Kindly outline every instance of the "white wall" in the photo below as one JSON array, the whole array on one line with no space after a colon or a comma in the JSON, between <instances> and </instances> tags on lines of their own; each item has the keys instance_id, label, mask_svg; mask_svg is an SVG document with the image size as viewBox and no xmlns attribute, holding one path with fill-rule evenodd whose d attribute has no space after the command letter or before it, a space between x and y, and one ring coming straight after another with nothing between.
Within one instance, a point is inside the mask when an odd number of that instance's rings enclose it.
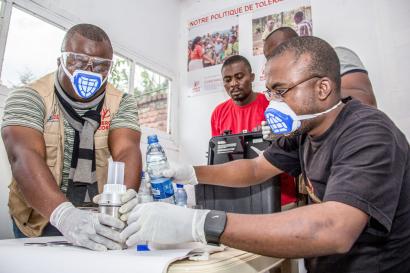
<instances>
[{"instance_id":1,"label":"white wall","mask_svg":"<svg viewBox=\"0 0 410 273\"><path fill-rule=\"evenodd\" d=\"M314 31L314 35L323 38L334 46L341 45L348 47L356 51L369 71L369 75L372 82L379 108L386 112L408 137L410 137L410 112L406 110L410 102L407 88L406 79L410 73L410 21L407 17L410 13L410 2L406 0L389 1L385 0L364 0L360 1L350 0L311 0ZM187 97L188 92L186 66L186 42L188 33L186 28L187 20L229 7L234 7L249 1L182 0L180 51L180 59L179 68L181 72L180 123L180 161L202 164L207 162L204 156L210 136L210 115L215 106L227 98L224 89L217 93L194 97Z\"/></svg>"},{"instance_id":2,"label":"white wall","mask_svg":"<svg viewBox=\"0 0 410 273\"><path fill-rule=\"evenodd\" d=\"M86 1L78 0L65 1L61 0L16 0L18 5L67 28L74 24L86 22L95 24L103 28L111 38L115 51L130 56L142 65L147 66L173 79L171 92L175 93L178 88L178 69L176 65L178 57L176 53L178 48L177 37L179 30L180 4L178 0L142 0L138 1L128 0L113 1L91 0ZM0 239L10 238L13 236L7 207L8 191L7 186L10 180L11 174L3 143L0 140ZM167 147L168 155L171 159L178 157L178 151L174 136L172 137L160 137L161 142ZM0 118L3 108L5 95L0 90ZM145 152L146 140L146 131L144 133L141 145L143 152ZM173 106L172 119L176 121L177 107ZM177 132L177 123L173 122L172 132ZM176 101L176 95L172 99Z\"/></svg>"},{"instance_id":3,"label":"white wall","mask_svg":"<svg viewBox=\"0 0 410 273\"><path fill-rule=\"evenodd\" d=\"M16 0L24 5L28 2L33 2L38 6L43 7L62 16L65 20L74 23L90 23L95 24L103 28L107 33L117 49L120 47L135 55L147 64L154 64L158 70L163 70L172 76L176 75L177 67L174 65L177 59L176 51L177 47L175 34L179 29L178 21L180 10L180 5L178 0L170 0L166 1L156 0L142 0L138 1L126 0L113 1L101 0L72 0L68 1L64 0Z\"/></svg>"},{"instance_id":4,"label":"white wall","mask_svg":"<svg viewBox=\"0 0 410 273\"><path fill-rule=\"evenodd\" d=\"M369 76L372 82L379 108L389 115L410 140L410 112L405 110L410 102L407 87L404 82L410 73L410 50L410 22L408 18L410 11L410 2L405 0L390 1L386 0L346 1L340 0L334 1L312 0L312 10L314 29L314 34L327 40L334 45L344 45L356 51L369 71Z\"/></svg>"}]
</instances>

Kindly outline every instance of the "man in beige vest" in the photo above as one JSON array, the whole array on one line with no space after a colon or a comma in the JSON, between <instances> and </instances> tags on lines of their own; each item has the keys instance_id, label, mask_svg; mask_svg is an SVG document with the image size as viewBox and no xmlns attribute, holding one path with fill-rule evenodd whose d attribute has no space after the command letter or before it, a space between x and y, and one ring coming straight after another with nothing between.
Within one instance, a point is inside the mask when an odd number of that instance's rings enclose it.
<instances>
[{"instance_id":1,"label":"man in beige vest","mask_svg":"<svg viewBox=\"0 0 410 273\"><path fill-rule=\"evenodd\" d=\"M137 203L136 192L139 186L139 175L141 171L140 130L135 100L131 95L125 94L114 88L107 80L112 64L113 50L108 36L103 30L96 26L88 24L79 24L68 30L62 44L62 53L58 61L57 71L41 78L29 86L12 91L7 100L2 125L2 136L11 166L13 178L10 185L9 206L16 238L29 237L63 235L72 243L95 250L120 249L121 243L119 232L112 228L122 229L125 225L122 221L111 216L95 213L77 208L87 205L102 189L107 177L108 158L125 163L125 173L124 182L128 189L122 200L121 219L126 220L128 213Z\"/></svg>"}]
</instances>

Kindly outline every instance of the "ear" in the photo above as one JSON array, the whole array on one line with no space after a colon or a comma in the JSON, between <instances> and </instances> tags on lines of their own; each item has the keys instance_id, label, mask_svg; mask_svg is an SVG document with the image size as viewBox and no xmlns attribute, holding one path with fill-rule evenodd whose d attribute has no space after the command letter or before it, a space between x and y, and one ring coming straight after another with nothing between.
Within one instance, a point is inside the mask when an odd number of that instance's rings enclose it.
<instances>
[{"instance_id":1,"label":"ear","mask_svg":"<svg viewBox=\"0 0 410 273\"><path fill-rule=\"evenodd\" d=\"M255 78L255 74L253 73L251 73L251 82L253 82Z\"/></svg>"},{"instance_id":2,"label":"ear","mask_svg":"<svg viewBox=\"0 0 410 273\"><path fill-rule=\"evenodd\" d=\"M329 95L333 92L332 84L330 78L326 77L324 77L317 81L315 85L315 89L317 90L318 98L321 100L326 100Z\"/></svg>"},{"instance_id":3,"label":"ear","mask_svg":"<svg viewBox=\"0 0 410 273\"><path fill-rule=\"evenodd\" d=\"M61 62L61 57L58 57L57 60L57 66L60 66Z\"/></svg>"}]
</instances>

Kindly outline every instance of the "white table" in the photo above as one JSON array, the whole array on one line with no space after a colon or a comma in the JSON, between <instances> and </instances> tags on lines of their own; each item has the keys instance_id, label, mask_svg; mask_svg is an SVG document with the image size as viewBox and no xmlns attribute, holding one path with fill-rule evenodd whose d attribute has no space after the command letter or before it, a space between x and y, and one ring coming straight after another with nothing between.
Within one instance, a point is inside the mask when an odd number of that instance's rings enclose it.
<instances>
[{"instance_id":1,"label":"white table","mask_svg":"<svg viewBox=\"0 0 410 273\"><path fill-rule=\"evenodd\" d=\"M189 244L181 246L181 249L173 250L159 250L144 252L137 252L134 248L118 251L97 252L82 248L70 246L49 246L25 245L25 243L41 243L53 241L63 241L64 237L43 237L36 238L5 240L0 240L0 273L66 273L89 273L93 272L106 273L161 272L177 273L182 272L222 272L249 273L264 272L276 266L286 265L283 259L266 257L230 248L223 252L211 254L209 261L191 261L185 260L174 262L168 267L169 263L180 257L184 257L194 246Z\"/></svg>"},{"instance_id":2,"label":"white table","mask_svg":"<svg viewBox=\"0 0 410 273\"><path fill-rule=\"evenodd\" d=\"M186 259L172 263L168 269L168 273L179 273L183 272L196 273L212 273L216 272L231 273L253 273L266 272L270 269L280 267L282 273L290 273L291 271L290 260L268 257L263 256L235 249L231 248L227 248L225 251L212 254L208 261L190 261Z\"/></svg>"}]
</instances>

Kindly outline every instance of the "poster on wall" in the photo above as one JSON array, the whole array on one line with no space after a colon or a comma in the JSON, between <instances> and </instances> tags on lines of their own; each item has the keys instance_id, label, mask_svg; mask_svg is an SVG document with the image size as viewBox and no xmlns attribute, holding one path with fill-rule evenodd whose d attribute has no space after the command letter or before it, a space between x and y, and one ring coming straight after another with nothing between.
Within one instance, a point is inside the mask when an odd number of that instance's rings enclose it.
<instances>
[{"instance_id":1,"label":"poster on wall","mask_svg":"<svg viewBox=\"0 0 410 273\"><path fill-rule=\"evenodd\" d=\"M270 9L264 9L253 13L252 26L252 54L251 63L255 74L254 89L260 91L265 89L265 80L264 69L266 61L263 51L263 44L265 39L275 30L281 27L289 27L295 30L299 36L311 36L313 31L312 19L310 1L283 1L287 4L285 8L280 10L272 8Z\"/></svg>"},{"instance_id":2,"label":"poster on wall","mask_svg":"<svg viewBox=\"0 0 410 273\"><path fill-rule=\"evenodd\" d=\"M312 35L313 30L310 0L263 0L240 5L211 13L188 21L187 61L188 85L190 89L189 96L208 94L214 92L224 92L221 73L221 66L224 60L230 56L237 54L245 56L250 62L255 75L254 90L260 92L264 90L265 86L264 68L266 60L263 54L263 43L265 39L271 32L280 27L287 26L292 28L301 36Z\"/></svg>"},{"instance_id":3,"label":"poster on wall","mask_svg":"<svg viewBox=\"0 0 410 273\"><path fill-rule=\"evenodd\" d=\"M221 65L226 58L239 53L239 42L240 42L238 21L236 17L231 17L224 20L216 20L215 22L192 29L189 33L189 38L187 46L188 60L187 65L188 77L192 91L191 95L202 94L221 90L222 84L222 80L220 72Z\"/></svg>"}]
</instances>

